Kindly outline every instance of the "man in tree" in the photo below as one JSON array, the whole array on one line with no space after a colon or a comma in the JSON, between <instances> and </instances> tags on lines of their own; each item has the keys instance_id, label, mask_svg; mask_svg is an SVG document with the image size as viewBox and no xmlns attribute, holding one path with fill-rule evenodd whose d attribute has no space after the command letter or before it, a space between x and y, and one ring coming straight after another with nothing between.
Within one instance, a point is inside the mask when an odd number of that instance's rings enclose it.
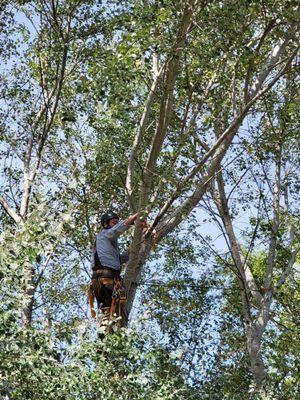
<instances>
[{"instance_id":1,"label":"man in tree","mask_svg":"<svg viewBox=\"0 0 300 400\"><path fill-rule=\"evenodd\" d=\"M98 306L100 309L103 317L101 323L101 330L105 331L108 323L114 287L116 281L119 278L122 264L127 262L129 258L129 254L128 251L121 253L119 249L118 241L118 237L129 229L134 223L137 217L137 213L130 216L125 220L120 220L118 215L112 211L108 211L101 216L101 224L103 228L97 235L95 248L92 259L92 268L93 272L92 279L92 289L96 298Z\"/></svg>"}]
</instances>

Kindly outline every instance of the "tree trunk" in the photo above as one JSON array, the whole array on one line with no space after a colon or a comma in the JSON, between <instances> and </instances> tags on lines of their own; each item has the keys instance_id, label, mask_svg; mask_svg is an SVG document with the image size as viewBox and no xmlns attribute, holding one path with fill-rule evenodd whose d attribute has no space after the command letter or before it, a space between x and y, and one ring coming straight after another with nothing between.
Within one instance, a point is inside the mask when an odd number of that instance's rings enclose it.
<instances>
[{"instance_id":1,"label":"tree trunk","mask_svg":"<svg viewBox=\"0 0 300 400\"><path fill-rule=\"evenodd\" d=\"M138 240L141 241L142 234L140 226L135 229L139 229L140 236L136 235L134 239L133 245L133 249L139 249L135 250L131 253L131 269L128 268L124 277L124 286L128 289L127 297L127 301L126 308L128 315L130 314L136 294L137 288L141 277L142 269L150 252L151 248L151 237L144 239L143 244L134 242ZM137 225L140 225L138 221Z\"/></svg>"},{"instance_id":2,"label":"tree trunk","mask_svg":"<svg viewBox=\"0 0 300 400\"><path fill-rule=\"evenodd\" d=\"M266 375L264 365L262 358L261 349L261 342L262 334L261 329L259 329L255 323L251 322L246 325L247 347L249 352L250 358L251 369L253 374L255 378L255 382L260 386L262 383Z\"/></svg>"}]
</instances>

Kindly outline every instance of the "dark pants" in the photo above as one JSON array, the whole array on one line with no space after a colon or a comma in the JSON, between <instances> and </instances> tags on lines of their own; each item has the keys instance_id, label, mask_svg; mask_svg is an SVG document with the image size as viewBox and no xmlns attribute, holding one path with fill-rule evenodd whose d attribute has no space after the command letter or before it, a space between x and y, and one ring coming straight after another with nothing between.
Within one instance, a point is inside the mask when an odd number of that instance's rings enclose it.
<instances>
[{"instance_id":1,"label":"dark pants","mask_svg":"<svg viewBox=\"0 0 300 400\"><path fill-rule=\"evenodd\" d=\"M102 309L103 308L109 308L111 305L112 301L112 297L114 285L114 278L107 278L97 277L92 279L92 283L93 291L94 291L97 302L98 308Z\"/></svg>"}]
</instances>

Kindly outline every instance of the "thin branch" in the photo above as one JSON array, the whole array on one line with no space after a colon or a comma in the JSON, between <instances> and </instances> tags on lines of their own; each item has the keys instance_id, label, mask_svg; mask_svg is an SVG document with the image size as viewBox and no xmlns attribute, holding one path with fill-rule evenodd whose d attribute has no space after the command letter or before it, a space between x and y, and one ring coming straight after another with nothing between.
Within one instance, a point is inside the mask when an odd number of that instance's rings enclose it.
<instances>
[{"instance_id":1,"label":"thin branch","mask_svg":"<svg viewBox=\"0 0 300 400\"><path fill-rule=\"evenodd\" d=\"M27 214L30 196L35 177L40 165L45 144L54 119L60 96L63 83L67 59L68 48L67 44L65 44L63 52L61 65L60 72L54 87L55 95L53 103L51 110L51 116L49 121L45 123L44 130L39 141L36 160L32 170L29 172L29 166L30 156L26 161L24 167L24 186L20 209L20 214L23 219ZM31 151L32 141L32 136L30 135L28 146L28 151Z\"/></svg>"},{"instance_id":2,"label":"thin branch","mask_svg":"<svg viewBox=\"0 0 300 400\"><path fill-rule=\"evenodd\" d=\"M274 291L278 290L285 282L290 275L294 266L295 263L298 255L300 251L300 246L298 245L291 251L291 255L288 264L287 268L285 269L275 285L274 286ZM289 247L293 249L295 238L295 232L294 228L290 228L290 240Z\"/></svg>"},{"instance_id":3,"label":"thin branch","mask_svg":"<svg viewBox=\"0 0 300 400\"><path fill-rule=\"evenodd\" d=\"M277 237L280 224L280 208L281 186L281 181L282 143L278 143L276 162L275 178L273 194L273 217L271 235L269 246L267 262L267 268L265 282L265 287L270 288L272 281L273 272L275 260L276 249L277 241Z\"/></svg>"},{"instance_id":4,"label":"thin branch","mask_svg":"<svg viewBox=\"0 0 300 400\"><path fill-rule=\"evenodd\" d=\"M238 62L236 62L234 66L234 71L232 80L231 101L233 111L233 115L236 116L238 114L237 97L237 85L238 67Z\"/></svg>"}]
</instances>

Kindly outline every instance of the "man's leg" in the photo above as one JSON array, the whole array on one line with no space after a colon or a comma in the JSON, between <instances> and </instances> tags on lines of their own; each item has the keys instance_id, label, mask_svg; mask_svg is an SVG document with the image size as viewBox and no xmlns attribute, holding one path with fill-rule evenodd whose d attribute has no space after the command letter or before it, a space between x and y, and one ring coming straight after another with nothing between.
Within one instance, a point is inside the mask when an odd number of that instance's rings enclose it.
<instances>
[{"instance_id":1,"label":"man's leg","mask_svg":"<svg viewBox=\"0 0 300 400\"><path fill-rule=\"evenodd\" d=\"M100 329L100 333L105 333L108 331L108 327L110 314L110 309L112 301L112 296L114 288L114 279L110 278L100 278L99 281L101 289L101 301L100 306L101 316Z\"/></svg>"}]
</instances>

